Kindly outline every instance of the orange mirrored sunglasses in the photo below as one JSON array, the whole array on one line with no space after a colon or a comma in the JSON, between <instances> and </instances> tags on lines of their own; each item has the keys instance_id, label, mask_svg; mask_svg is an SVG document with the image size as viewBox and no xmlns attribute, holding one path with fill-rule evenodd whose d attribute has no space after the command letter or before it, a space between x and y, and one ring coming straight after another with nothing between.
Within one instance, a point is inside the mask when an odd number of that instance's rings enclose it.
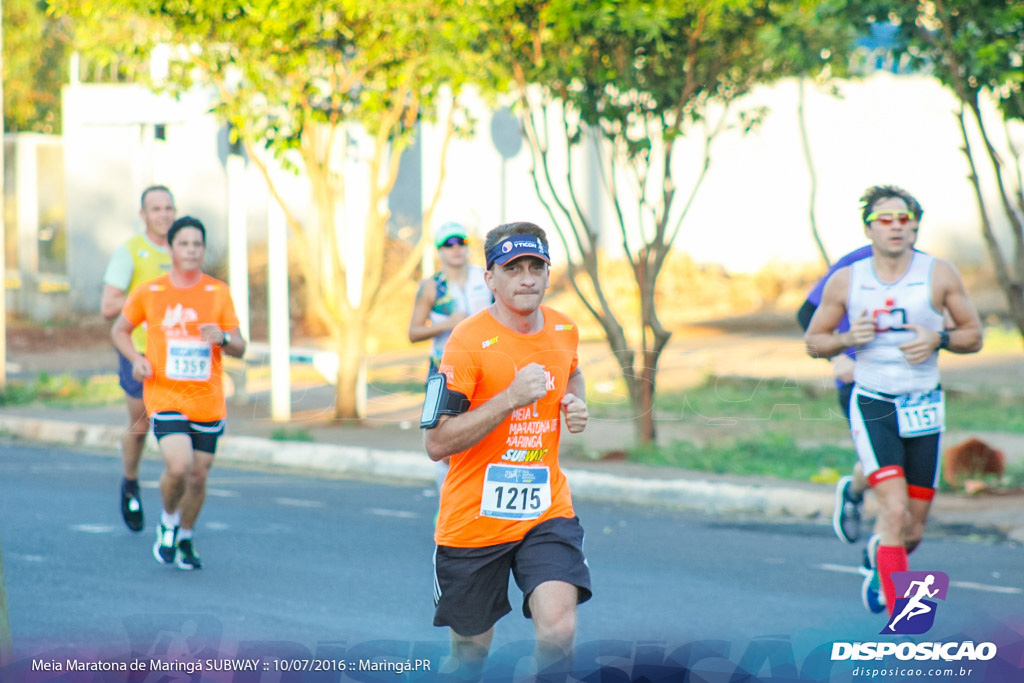
<instances>
[{"instance_id":1,"label":"orange mirrored sunglasses","mask_svg":"<svg viewBox=\"0 0 1024 683\"><path fill-rule=\"evenodd\" d=\"M906 225L914 219L914 215L908 212L902 211L898 212L876 212L869 214L866 218L866 222L870 222L877 221L883 225L891 225L894 221L898 222L901 226Z\"/></svg>"}]
</instances>

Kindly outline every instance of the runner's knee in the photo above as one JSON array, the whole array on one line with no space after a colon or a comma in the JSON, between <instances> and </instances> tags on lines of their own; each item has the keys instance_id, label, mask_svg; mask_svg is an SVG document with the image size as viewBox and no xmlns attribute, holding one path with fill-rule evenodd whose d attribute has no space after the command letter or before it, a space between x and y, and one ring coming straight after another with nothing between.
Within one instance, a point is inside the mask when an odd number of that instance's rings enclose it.
<instances>
[{"instance_id":1,"label":"runner's knee","mask_svg":"<svg viewBox=\"0 0 1024 683\"><path fill-rule=\"evenodd\" d=\"M488 656L494 627L485 632L474 636L462 636L451 628L451 664L445 668L444 673L453 675L457 678L478 679Z\"/></svg>"},{"instance_id":2,"label":"runner's knee","mask_svg":"<svg viewBox=\"0 0 1024 683\"><path fill-rule=\"evenodd\" d=\"M537 641L557 646L567 654L571 648L574 640L577 622L575 608L560 610L556 612L548 612L539 617L535 613L534 618Z\"/></svg>"},{"instance_id":3,"label":"runner's knee","mask_svg":"<svg viewBox=\"0 0 1024 683\"><path fill-rule=\"evenodd\" d=\"M892 500L880 501L881 505L878 516L878 520L891 534L898 534L901 538L905 537L907 531L908 521L908 515L905 504L902 500L898 499L890 499Z\"/></svg>"},{"instance_id":4,"label":"runner's knee","mask_svg":"<svg viewBox=\"0 0 1024 683\"><path fill-rule=\"evenodd\" d=\"M184 461L179 459L165 459L165 475L175 482L184 481L186 477L190 475L188 464Z\"/></svg>"},{"instance_id":5,"label":"runner's knee","mask_svg":"<svg viewBox=\"0 0 1024 683\"><path fill-rule=\"evenodd\" d=\"M571 648L575 635L577 620L576 608L578 597L578 587L560 582L552 582L539 585L529 599L530 607L538 641L558 646L567 652Z\"/></svg>"},{"instance_id":6,"label":"runner's knee","mask_svg":"<svg viewBox=\"0 0 1024 683\"><path fill-rule=\"evenodd\" d=\"M209 471L209 467L203 467L195 463L188 471L188 482L191 487L196 488L201 488L205 487Z\"/></svg>"},{"instance_id":7,"label":"runner's knee","mask_svg":"<svg viewBox=\"0 0 1024 683\"><path fill-rule=\"evenodd\" d=\"M130 421L127 431L128 435L137 440L140 441L144 440L149 430L149 421L144 417L140 420L130 420Z\"/></svg>"},{"instance_id":8,"label":"runner's knee","mask_svg":"<svg viewBox=\"0 0 1024 683\"><path fill-rule=\"evenodd\" d=\"M904 542L908 553L912 552L920 543L924 536L925 525L923 521L910 520L907 525L904 536Z\"/></svg>"}]
</instances>

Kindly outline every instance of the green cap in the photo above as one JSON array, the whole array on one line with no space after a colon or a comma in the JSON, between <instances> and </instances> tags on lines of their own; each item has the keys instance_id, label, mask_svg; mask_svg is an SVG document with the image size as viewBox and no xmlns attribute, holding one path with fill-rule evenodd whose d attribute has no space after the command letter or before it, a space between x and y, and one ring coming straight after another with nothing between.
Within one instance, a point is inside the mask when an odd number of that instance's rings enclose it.
<instances>
[{"instance_id":1,"label":"green cap","mask_svg":"<svg viewBox=\"0 0 1024 683\"><path fill-rule=\"evenodd\" d=\"M439 248L449 239L453 237L467 238L467 232L464 226L456 222L446 222L437 229L435 236L435 246Z\"/></svg>"}]
</instances>

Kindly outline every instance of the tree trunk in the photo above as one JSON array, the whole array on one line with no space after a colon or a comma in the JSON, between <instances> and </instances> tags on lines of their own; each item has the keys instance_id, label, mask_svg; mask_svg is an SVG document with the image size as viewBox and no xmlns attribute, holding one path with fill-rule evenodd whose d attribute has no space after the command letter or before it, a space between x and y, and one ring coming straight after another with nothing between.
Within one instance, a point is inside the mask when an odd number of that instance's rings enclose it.
<instances>
[{"instance_id":1,"label":"tree trunk","mask_svg":"<svg viewBox=\"0 0 1024 683\"><path fill-rule=\"evenodd\" d=\"M797 110L798 122L804 159L808 170L810 182L809 209L809 218L812 236L826 267L831 265L830 259L822 240L817 226L815 209L817 189L817 177L810 146L805 113L805 84L806 78L801 76L798 80L798 105Z\"/></svg>"},{"instance_id":2,"label":"tree trunk","mask_svg":"<svg viewBox=\"0 0 1024 683\"><path fill-rule=\"evenodd\" d=\"M962 102L962 106L957 115L963 142L962 150L967 160L970 172L968 177L972 184L979 212L983 238L995 272L996 279L1007 301L1008 315L1024 340L1024 268L1024 226L1014 214L1012 205L1007 201L999 155L995 154L990 142L976 102ZM1014 241L1017 246L1012 268L1008 265L1001 246L995 234L981 187L980 176L966 125L964 107L969 108L974 115L974 119L993 164L997 185L1004 199L1003 206L1011 225Z\"/></svg>"},{"instance_id":3,"label":"tree trunk","mask_svg":"<svg viewBox=\"0 0 1024 683\"><path fill-rule=\"evenodd\" d=\"M1009 315L1024 341L1024 291L1021 286L1016 284L1011 286L1004 291L1008 304L1008 309Z\"/></svg>"},{"instance_id":4,"label":"tree trunk","mask_svg":"<svg viewBox=\"0 0 1024 683\"><path fill-rule=\"evenodd\" d=\"M338 352L338 371L336 389L335 419L360 421L365 417L363 413L365 385L366 335L361 319L345 326L343 335L336 345Z\"/></svg>"},{"instance_id":5,"label":"tree trunk","mask_svg":"<svg viewBox=\"0 0 1024 683\"><path fill-rule=\"evenodd\" d=\"M636 425L636 434L638 443L642 445L655 442L656 432L654 422L654 385L656 370L648 365L647 360L650 352L645 351L641 356L644 360L643 366L640 371L638 379L638 402L633 404L637 406Z\"/></svg>"}]
</instances>

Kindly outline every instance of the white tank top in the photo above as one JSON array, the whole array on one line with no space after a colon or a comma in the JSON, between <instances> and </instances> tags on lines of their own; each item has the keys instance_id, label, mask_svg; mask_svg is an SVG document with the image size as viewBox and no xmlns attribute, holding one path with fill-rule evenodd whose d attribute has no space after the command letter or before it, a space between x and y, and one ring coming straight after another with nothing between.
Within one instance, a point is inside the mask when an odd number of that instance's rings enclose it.
<instances>
[{"instance_id":1,"label":"white tank top","mask_svg":"<svg viewBox=\"0 0 1024 683\"><path fill-rule=\"evenodd\" d=\"M444 280L442 272L434 275L437 291L435 303L429 314L430 321L435 324L445 320L455 313L465 313L468 317L493 304L493 297L484 277L485 269L471 264L467 270L466 282L460 285ZM450 336L450 330L433 337L431 353L432 369L439 365L445 344Z\"/></svg>"},{"instance_id":2,"label":"white tank top","mask_svg":"<svg viewBox=\"0 0 1024 683\"><path fill-rule=\"evenodd\" d=\"M880 281L875 272L873 258L864 259L851 265L851 275L848 299L848 317L852 320L860 317L865 310L875 318L875 336L873 342L857 348L854 375L855 383L865 389L896 395L933 390L939 384L938 351L921 364L909 364L898 347L913 340L916 335L907 325L916 324L937 332L944 328L944 318L941 312L934 309L932 279L935 257L915 251L907 271L896 282L889 284Z\"/></svg>"}]
</instances>

